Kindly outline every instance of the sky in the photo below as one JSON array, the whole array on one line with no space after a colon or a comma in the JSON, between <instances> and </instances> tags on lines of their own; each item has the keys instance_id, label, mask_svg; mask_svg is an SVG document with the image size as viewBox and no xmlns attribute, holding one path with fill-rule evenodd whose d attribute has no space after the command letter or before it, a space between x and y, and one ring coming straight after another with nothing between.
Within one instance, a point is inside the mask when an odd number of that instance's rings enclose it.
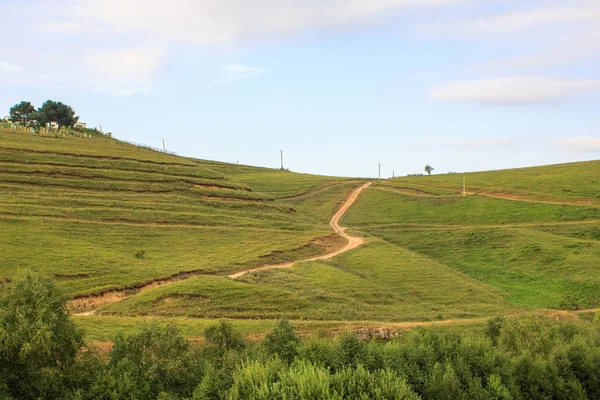
<instances>
[{"instance_id":1,"label":"sky","mask_svg":"<svg viewBox=\"0 0 600 400\"><path fill-rule=\"evenodd\" d=\"M25 99L39 106L49 98L72 105L82 121L122 139L160 147L164 138L167 149L189 157L278 168L282 149L285 167L293 171L327 175L376 177L380 163L382 177L421 173L427 163L439 173L511 168L600 158L600 1L596 0L73 0L0 0L0 113L7 114L11 106Z\"/></svg>"}]
</instances>

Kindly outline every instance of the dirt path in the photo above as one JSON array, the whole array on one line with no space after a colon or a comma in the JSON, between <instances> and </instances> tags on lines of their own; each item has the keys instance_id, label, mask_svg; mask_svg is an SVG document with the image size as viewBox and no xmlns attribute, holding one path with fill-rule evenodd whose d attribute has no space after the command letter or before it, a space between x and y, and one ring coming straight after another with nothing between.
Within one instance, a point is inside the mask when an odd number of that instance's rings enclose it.
<instances>
[{"instance_id":1,"label":"dirt path","mask_svg":"<svg viewBox=\"0 0 600 400\"><path fill-rule=\"evenodd\" d=\"M335 232L347 240L347 244L342 248L327 254L302 260L280 264L265 266L241 271L227 276L232 279L236 279L249 273L265 270L290 268L296 263L300 261L313 261L329 259L360 246L364 243L364 239L362 238L351 236L345 232L347 228L339 225L340 220L342 217L357 199L361 192L373 183L369 182L354 191L338 211L333 216L330 221L330 225Z\"/></svg>"},{"instance_id":2,"label":"dirt path","mask_svg":"<svg viewBox=\"0 0 600 400\"><path fill-rule=\"evenodd\" d=\"M563 205L585 207L598 207L598 205L587 201L583 202L567 202L539 200L524 198L517 195L511 194L495 194L480 192L466 192L467 195L476 195L505 200L522 202L529 203L537 203L555 205Z\"/></svg>"},{"instance_id":3,"label":"dirt path","mask_svg":"<svg viewBox=\"0 0 600 400\"><path fill-rule=\"evenodd\" d=\"M529 203L535 203L555 205L563 205L585 207L599 207L599 205L587 200L577 202L541 200L523 197L515 194L505 193L487 193L479 191L468 191L466 195L477 195L491 198ZM448 194L440 195L419 189L396 187L380 187L382 186L374 188L378 190L418 197L453 197L462 196L462 192L457 192L453 194ZM442 189L451 190L446 188Z\"/></svg>"},{"instance_id":4,"label":"dirt path","mask_svg":"<svg viewBox=\"0 0 600 400\"><path fill-rule=\"evenodd\" d=\"M68 308L72 311L74 316L94 316L96 310L104 305L118 302L149 288L194 276L199 274L193 272L189 272L173 277L155 281L132 289L119 290L109 291L103 294L86 296L68 301ZM328 259L362 245L365 241L361 238L353 237L345 233L346 228L338 225L341 218L358 197L361 192L371 184L371 181L354 191L351 195L334 215L330 221L330 225L337 234L348 240L348 243L342 248L327 254L299 261L311 261ZM297 261L275 265L270 265L242 271L228 276L229 278L234 279L255 271L279 268L288 268L294 265Z\"/></svg>"}]
</instances>

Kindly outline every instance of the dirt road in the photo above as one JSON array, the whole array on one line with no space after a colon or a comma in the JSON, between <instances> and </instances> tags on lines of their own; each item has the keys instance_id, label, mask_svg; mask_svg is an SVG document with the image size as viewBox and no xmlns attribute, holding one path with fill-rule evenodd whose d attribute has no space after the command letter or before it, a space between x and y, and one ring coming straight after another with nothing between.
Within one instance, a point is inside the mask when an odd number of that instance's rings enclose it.
<instances>
[{"instance_id":1,"label":"dirt road","mask_svg":"<svg viewBox=\"0 0 600 400\"><path fill-rule=\"evenodd\" d=\"M180 276L161 280L143 285L133 290L132 289L111 291L100 295L92 295L68 301L68 308L74 311L73 315L80 316L90 316L95 315L95 310L104 305L118 302L149 288L194 276L195 274L191 273ZM299 261L311 261L328 259L355 248L363 244L364 240L361 238L351 236L345 233L346 228L339 225L341 218L355 201L363 190L367 188L371 183L371 181L354 191L330 220L330 225L334 230L338 234L348 241L346 245L342 248L327 254ZM227 277L234 279L255 271L280 268L288 268L294 265L297 261L275 265L269 265L257 268L241 271Z\"/></svg>"},{"instance_id":2,"label":"dirt road","mask_svg":"<svg viewBox=\"0 0 600 400\"><path fill-rule=\"evenodd\" d=\"M313 261L329 259L360 246L365 242L362 238L351 236L345 232L347 228L339 225L340 221L342 217L357 199L361 192L373 183L369 182L355 190L340 208L333 216L330 221L330 225L335 232L347 240L347 244L342 248L327 254L311 258L281 264L269 265L242 271L227 276L232 279L236 279L249 273L265 270L290 268L296 263L300 261Z\"/></svg>"}]
</instances>

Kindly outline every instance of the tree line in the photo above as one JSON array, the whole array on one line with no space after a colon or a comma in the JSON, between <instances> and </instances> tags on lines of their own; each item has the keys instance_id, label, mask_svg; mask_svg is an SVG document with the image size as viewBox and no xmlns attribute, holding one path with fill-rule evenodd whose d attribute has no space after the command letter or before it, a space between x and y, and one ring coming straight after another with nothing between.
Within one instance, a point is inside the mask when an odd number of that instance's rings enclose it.
<instances>
[{"instance_id":1,"label":"tree line","mask_svg":"<svg viewBox=\"0 0 600 400\"><path fill-rule=\"evenodd\" d=\"M28 127L38 128L47 126L51 128L55 124L59 131L64 127L72 127L80 120L72 107L64 103L48 100L41 107L37 108L30 102L24 101L11 107L10 112L10 118L12 122Z\"/></svg>"},{"instance_id":2,"label":"tree line","mask_svg":"<svg viewBox=\"0 0 600 400\"><path fill-rule=\"evenodd\" d=\"M332 399L600 399L600 324L597 313L594 323L557 322L539 318L519 319L492 318L483 333L462 334L433 328L419 328L390 341L362 341L350 332L333 339L316 335L301 340L287 321L281 321L261 342L247 342L227 321L215 324L204 331L205 344L193 345L187 341L175 324L159 325L149 322L136 332L126 335L119 333L109 354L102 354L85 342L84 334L70 319L64 300L51 282L26 272L4 288L0 303L0 398L9 399Z\"/></svg>"}]
</instances>

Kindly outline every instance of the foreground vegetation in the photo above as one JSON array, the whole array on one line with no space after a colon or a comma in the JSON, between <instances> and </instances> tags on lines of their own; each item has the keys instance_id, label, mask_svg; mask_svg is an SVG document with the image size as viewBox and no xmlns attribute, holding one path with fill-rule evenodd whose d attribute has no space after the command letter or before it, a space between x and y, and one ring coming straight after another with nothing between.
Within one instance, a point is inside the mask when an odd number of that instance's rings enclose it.
<instances>
[{"instance_id":1,"label":"foreground vegetation","mask_svg":"<svg viewBox=\"0 0 600 400\"><path fill-rule=\"evenodd\" d=\"M147 324L137 331L115 336L112 348L105 354L86 343L84 333L71 322L63 299L51 282L30 274L22 274L11 284L5 284L0 299L0 397L8 399L131 399L439 399L592 399L600 397L600 316L559 322L539 318L519 319L491 318L483 333L459 333L435 328L417 329L390 341L361 341L353 333L344 333L332 339L313 335L300 340L288 322L282 320L261 341L247 342L226 322L210 325L203 333L206 342L193 344L186 340L176 325Z\"/></svg>"}]
</instances>

